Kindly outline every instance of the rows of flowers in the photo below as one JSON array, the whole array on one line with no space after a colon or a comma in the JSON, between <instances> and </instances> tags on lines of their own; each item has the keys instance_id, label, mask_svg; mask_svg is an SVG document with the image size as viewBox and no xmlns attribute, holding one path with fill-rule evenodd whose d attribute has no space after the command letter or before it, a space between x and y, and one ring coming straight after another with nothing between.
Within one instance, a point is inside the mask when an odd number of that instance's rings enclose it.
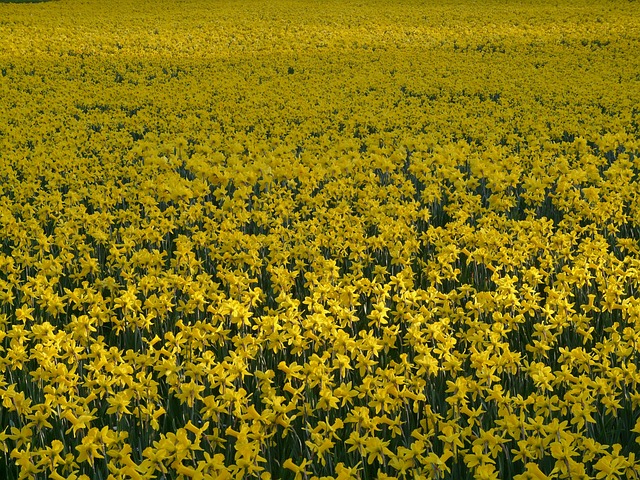
<instances>
[{"instance_id":1,"label":"rows of flowers","mask_svg":"<svg viewBox=\"0 0 640 480\"><path fill-rule=\"evenodd\" d=\"M507 5L503 2L323 1L321 11L302 0L108 2L60 0L52 2L0 5L0 477L10 479L392 479L616 479L640 477L640 126L640 18L635 2L565 0Z\"/></svg>"}]
</instances>

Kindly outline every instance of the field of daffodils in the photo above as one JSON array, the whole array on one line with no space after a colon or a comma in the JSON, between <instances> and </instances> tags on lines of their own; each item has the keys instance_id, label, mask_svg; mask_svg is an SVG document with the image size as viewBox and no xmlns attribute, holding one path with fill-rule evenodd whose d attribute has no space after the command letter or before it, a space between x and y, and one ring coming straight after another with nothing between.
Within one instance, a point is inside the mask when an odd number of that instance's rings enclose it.
<instances>
[{"instance_id":1,"label":"field of daffodils","mask_svg":"<svg viewBox=\"0 0 640 480\"><path fill-rule=\"evenodd\" d=\"M9 480L420 479L639 479L640 468L640 4L632 0L108 0L59 0L37 3L0 3L0 478Z\"/></svg>"}]
</instances>

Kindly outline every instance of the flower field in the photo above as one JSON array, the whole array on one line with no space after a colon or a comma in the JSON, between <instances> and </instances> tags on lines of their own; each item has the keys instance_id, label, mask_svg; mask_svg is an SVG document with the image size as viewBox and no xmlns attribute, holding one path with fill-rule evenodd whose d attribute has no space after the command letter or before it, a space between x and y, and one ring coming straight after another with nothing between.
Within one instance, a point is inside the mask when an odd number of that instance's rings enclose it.
<instances>
[{"instance_id":1,"label":"flower field","mask_svg":"<svg viewBox=\"0 0 640 480\"><path fill-rule=\"evenodd\" d=\"M110 0L57 1L0 5L0 478L9 480L232 479L640 479L640 6L636 1L370 0Z\"/></svg>"}]
</instances>

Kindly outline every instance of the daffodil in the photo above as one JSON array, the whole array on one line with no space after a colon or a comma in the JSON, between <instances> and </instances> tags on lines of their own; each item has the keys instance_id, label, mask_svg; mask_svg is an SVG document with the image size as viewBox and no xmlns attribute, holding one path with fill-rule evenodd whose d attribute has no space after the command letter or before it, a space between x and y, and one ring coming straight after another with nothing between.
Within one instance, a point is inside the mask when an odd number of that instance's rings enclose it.
<instances>
[{"instance_id":1,"label":"daffodil","mask_svg":"<svg viewBox=\"0 0 640 480\"><path fill-rule=\"evenodd\" d=\"M109 407L106 412L108 414L115 414L119 418L126 414L130 416L131 412L128 408L131 400L129 391L123 391L117 393L114 395L107 398L107 400Z\"/></svg>"},{"instance_id":2,"label":"daffodil","mask_svg":"<svg viewBox=\"0 0 640 480\"><path fill-rule=\"evenodd\" d=\"M300 480L307 476L311 474L311 472L306 471L305 467L311 463L309 460L304 459L300 464L301 465L297 465L289 458L283 463L283 467L290 471L294 472L296 480Z\"/></svg>"},{"instance_id":3,"label":"daffodil","mask_svg":"<svg viewBox=\"0 0 640 480\"><path fill-rule=\"evenodd\" d=\"M514 476L514 480L547 480L549 477L539 468L537 464L530 462L525 465L525 473Z\"/></svg>"},{"instance_id":4,"label":"daffodil","mask_svg":"<svg viewBox=\"0 0 640 480\"><path fill-rule=\"evenodd\" d=\"M95 429L91 429L89 433L83 438L81 444L75 447L78 452L77 462L86 462L93 467L95 460L104 458L103 451L103 445L97 436L97 432Z\"/></svg>"}]
</instances>

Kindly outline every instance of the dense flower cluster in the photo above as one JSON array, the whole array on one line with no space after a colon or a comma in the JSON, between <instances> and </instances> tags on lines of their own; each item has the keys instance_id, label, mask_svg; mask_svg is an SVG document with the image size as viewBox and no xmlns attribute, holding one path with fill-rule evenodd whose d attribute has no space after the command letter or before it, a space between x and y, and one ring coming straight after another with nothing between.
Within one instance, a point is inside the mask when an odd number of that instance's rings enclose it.
<instances>
[{"instance_id":1,"label":"dense flower cluster","mask_svg":"<svg viewBox=\"0 0 640 480\"><path fill-rule=\"evenodd\" d=\"M80 2L64 1L0 6L0 477L11 479L365 479L518 478L616 479L640 477L640 293L640 75L640 16L635 2L566 0L507 4L503 2L323 1L318 9L303 0L223 2L217 0Z\"/></svg>"}]
</instances>

